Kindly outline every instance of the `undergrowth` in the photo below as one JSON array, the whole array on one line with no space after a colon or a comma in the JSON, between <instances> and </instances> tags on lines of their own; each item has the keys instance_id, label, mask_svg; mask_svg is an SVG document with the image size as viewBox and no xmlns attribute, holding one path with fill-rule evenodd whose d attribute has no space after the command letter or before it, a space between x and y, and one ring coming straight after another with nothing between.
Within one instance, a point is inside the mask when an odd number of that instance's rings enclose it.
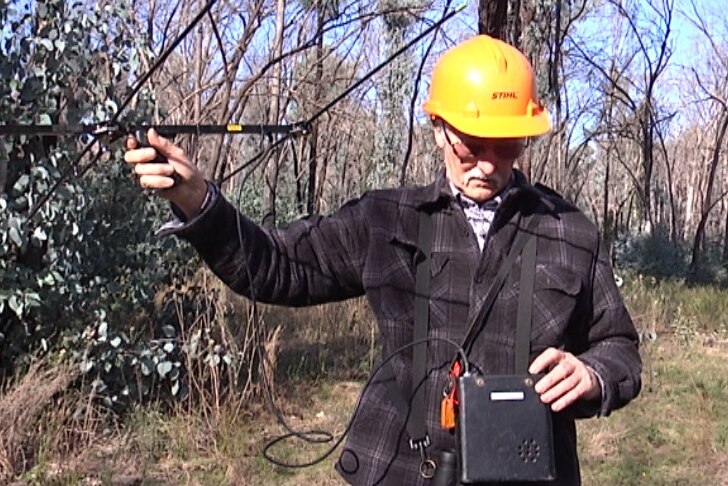
<instances>
[{"instance_id":1,"label":"undergrowth","mask_svg":"<svg viewBox=\"0 0 728 486\"><path fill-rule=\"evenodd\" d=\"M138 403L121 416L111 413L71 386L78 372L57 363L39 363L0 394L0 467L5 479L20 484L303 484L342 484L333 469L336 453L312 468L290 470L271 465L260 454L266 442L285 432L266 404L265 383L272 385L272 397L283 418L296 430L325 429L337 436L344 430L363 382L378 351L377 334L364 301L359 301L299 310L259 306L259 316L271 330L264 354L269 370L266 381L243 393L214 389L225 384L208 380L191 401ZM641 337L644 366L642 394L631 404L607 418L579 421L579 444L584 484L717 484L728 475L728 379L725 374L728 351L727 313L728 291L716 286L697 286L678 280L663 280L622 273L622 290ZM306 462L323 452L329 444L313 445L293 441L280 444L271 451L277 458L291 462Z\"/></svg>"}]
</instances>

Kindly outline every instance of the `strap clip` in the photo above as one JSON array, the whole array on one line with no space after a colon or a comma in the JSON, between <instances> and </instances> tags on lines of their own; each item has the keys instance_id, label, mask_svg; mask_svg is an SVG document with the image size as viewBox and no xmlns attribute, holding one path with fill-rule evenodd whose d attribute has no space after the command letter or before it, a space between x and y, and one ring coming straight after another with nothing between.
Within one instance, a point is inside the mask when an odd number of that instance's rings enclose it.
<instances>
[{"instance_id":1,"label":"strap clip","mask_svg":"<svg viewBox=\"0 0 728 486\"><path fill-rule=\"evenodd\" d=\"M428 433L423 438L415 440L410 438L409 443L411 450L420 450L422 454L424 454L424 450L431 445L431 440Z\"/></svg>"},{"instance_id":2,"label":"strap clip","mask_svg":"<svg viewBox=\"0 0 728 486\"><path fill-rule=\"evenodd\" d=\"M434 461L428 457L425 449L431 445L431 441L429 436L427 433L422 439L414 440L409 438L409 445L412 450L419 450L421 458L419 470L421 476L426 479L431 479L434 475L436 465Z\"/></svg>"}]
</instances>

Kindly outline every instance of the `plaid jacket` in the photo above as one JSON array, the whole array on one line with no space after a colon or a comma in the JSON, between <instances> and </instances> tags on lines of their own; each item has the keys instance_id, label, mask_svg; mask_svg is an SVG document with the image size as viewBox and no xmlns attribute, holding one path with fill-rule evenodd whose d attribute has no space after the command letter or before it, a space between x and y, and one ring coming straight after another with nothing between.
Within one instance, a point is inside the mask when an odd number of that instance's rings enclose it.
<instances>
[{"instance_id":1,"label":"plaid jacket","mask_svg":"<svg viewBox=\"0 0 728 486\"><path fill-rule=\"evenodd\" d=\"M374 191L352 201L330 216L315 216L297 221L284 229L266 231L238 213L229 203L217 195L201 215L173 232L191 242L215 274L236 292L253 296L260 301L295 306L317 304L365 295L376 317L386 349L393 350L413 340L415 264L423 255L417 245L418 211L430 211L434 227L431 258L430 335L460 341L479 310L524 215L536 212L540 220L536 231L538 243L531 335L532 359L549 346L560 347L576 355L597 372L602 381L603 396L599 403L579 403L554 416L557 476L556 484L580 484L574 418L607 414L627 403L639 393L641 365L635 329L616 287L607 255L601 251L598 231L585 215L551 191L529 185L520 172L499 206L483 253L459 205L453 199L442 171L430 186ZM427 485L419 474L420 454L409 449L404 421L392 404L384 380L375 378L372 385L363 391L360 407L336 467L346 482L358 485ZM518 258L469 356L471 363L485 374L512 374L520 262ZM455 447L455 437L439 427L439 404L449 365L456 351L439 340L428 343L428 363L426 425L433 442L428 451ZM393 358L392 371L402 393L409 397L411 350ZM241 224L241 241L236 220Z\"/></svg>"}]
</instances>

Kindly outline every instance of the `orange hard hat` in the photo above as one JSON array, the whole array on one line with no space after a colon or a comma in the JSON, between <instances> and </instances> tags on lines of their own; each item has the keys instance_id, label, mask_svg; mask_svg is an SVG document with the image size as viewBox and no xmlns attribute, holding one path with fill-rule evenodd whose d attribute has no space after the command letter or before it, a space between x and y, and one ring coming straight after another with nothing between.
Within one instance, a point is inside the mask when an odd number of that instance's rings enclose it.
<instances>
[{"instance_id":1,"label":"orange hard hat","mask_svg":"<svg viewBox=\"0 0 728 486\"><path fill-rule=\"evenodd\" d=\"M545 134L551 129L548 113L539 101L532 67L526 57L516 48L504 42L486 35L477 35L449 49L438 61L433 72L428 98L423 105L424 111L433 117L439 117L458 130L472 136L487 138L521 138Z\"/></svg>"}]
</instances>

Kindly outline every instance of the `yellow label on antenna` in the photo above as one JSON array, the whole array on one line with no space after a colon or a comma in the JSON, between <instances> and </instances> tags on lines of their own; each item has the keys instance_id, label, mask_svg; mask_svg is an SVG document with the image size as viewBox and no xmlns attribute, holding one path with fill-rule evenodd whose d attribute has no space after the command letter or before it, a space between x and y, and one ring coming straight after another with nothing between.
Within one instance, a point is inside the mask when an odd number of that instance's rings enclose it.
<instances>
[{"instance_id":1,"label":"yellow label on antenna","mask_svg":"<svg viewBox=\"0 0 728 486\"><path fill-rule=\"evenodd\" d=\"M239 124L228 124L226 127L228 132L240 132L243 130L243 126Z\"/></svg>"}]
</instances>

